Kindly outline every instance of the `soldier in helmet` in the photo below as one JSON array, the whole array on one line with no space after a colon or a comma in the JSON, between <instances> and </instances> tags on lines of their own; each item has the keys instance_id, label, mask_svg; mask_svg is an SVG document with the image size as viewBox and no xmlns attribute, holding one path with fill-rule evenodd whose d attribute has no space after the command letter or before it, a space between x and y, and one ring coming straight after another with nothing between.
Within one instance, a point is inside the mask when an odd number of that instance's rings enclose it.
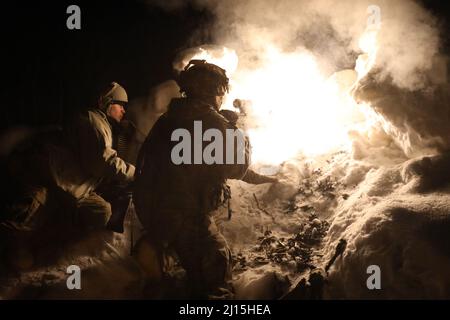
<instances>
[{"instance_id":1,"label":"soldier in helmet","mask_svg":"<svg viewBox=\"0 0 450 320\"><path fill-rule=\"evenodd\" d=\"M0 218L0 235L8 245L4 250L12 267L27 267L33 264L34 247L42 247L42 242L54 242L50 239L73 230L91 230L104 228L111 214L111 205L97 194L96 190L103 179L111 179L127 185L134 179L134 166L121 159L113 148L112 126L122 120L125 112L124 107L128 101L126 90L114 81L102 93L98 101L98 106L76 117L57 140L38 139L32 143L32 148L14 158L9 174L16 179L17 189L12 200L4 205Z\"/></svg>"},{"instance_id":2,"label":"soldier in helmet","mask_svg":"<svg viewBox=\"0 0 450 320\"><path fill-rule=\"evenodd\" d=\"M226 140L226 129L236 129L234 118L219 112L223 99L229 88L228 79L224 70L203 60L192 60L180 74L178 81L183 97L172 100L166 113L161 116L152 129L142 147L138 158L135 185L133 196L136 212L147 233L147 238L160 254L167 249L176 253L182 266L186 271L191 298L231 297L229 282L231 278L231 253L226 241L217 228L211 213L223 203L226 192L226 179L241 179L247 174L249 163L249 151L248 140L241 149L237 144L232 148L226 148L226 141L223 142L223 157L231 156L234 160L240 155L245 161L222 164L216 163L210 164L175 164L170 156L175 144L171 137L175 130L182 129L194 135L194 122L201 121L203 130L214 129L219 131ZM191 150L198 147L195 140Z\"/></svg>"},{"instance_id":3,"label":"soldier in helmet","mask_svg":"<svg viewBox=\"0 0 450 320\"><path fill-rule=\"evenodd\" d=\"M82 221L86 217L88 221L81 222L90 227L104 227L111 214L111 208L109 203L94 192L103 181L127 186L134 178L134 166L120 158L116 149L115 135L113 134L114 128L118 126L125 114L125 109L128 99L125 89L116 82L112 82L103 92L99 98L97 107L79 116L68 129L68 142L75 158L75 162L79 164L86 186L82 197L76 196L84 205L78 215ZM97 212L99 221L91 221L95 224L87 222L94 219L93 212ZM64 180L60 184L64 189Z\"/></svg>"}]
</instances>

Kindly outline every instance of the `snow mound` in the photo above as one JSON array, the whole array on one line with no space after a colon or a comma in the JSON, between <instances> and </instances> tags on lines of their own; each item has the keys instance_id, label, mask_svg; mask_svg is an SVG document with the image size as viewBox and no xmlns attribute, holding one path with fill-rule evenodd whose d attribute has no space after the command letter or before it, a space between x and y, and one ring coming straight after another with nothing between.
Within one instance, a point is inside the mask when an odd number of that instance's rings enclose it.
<instances>
[{"instance_id":1,"label":"snow mound","mask_svg":"<svg viewBox=\"0 0 450 320\"><path fill-rule=\"evenodd\" d=\"M448 233L450 222L450 213L449 188L442 187L448 180L448 168L450 163L447 156L415 159L389 168L370 169L363 180L349 198L337 208L336 213L330 221L331 225L324 249L326 257L331 257L340 238L347 239L347 247L342 259L338 259L330 271L329 282L326 292L326 298L353 299L415 299L446 298L450 296L450 240ZM371 265L378 265L381 271L381 290L368 290L366 283L369 276L366 269Z\"/></svg>"},{"instance_id":2,"label":"snow mound","mask_svg":"<svg viewBox=\"0 0 450 320\"><path fill-rule=\"evenodd\" d=\"M0 275L0 299L126 299L141 298L145 284L143 272L129 254L129 232L122 235L97 231L60 248L55 244L55 250L59 250L57 261L35 267L29 270L13 275ZM67 280L71 273L67 273L67 268L72 265L79 266L81 271L81 290L69 290L67 286ZM131 230L128 225L127 231Z\"/></svg>"},{"instance_id":3,"label":"snow mound","mask_svg":"<svg viewBox=\"0 0 450 320\"><path fill-rule=\"evenodd\" d=\"M346 239L346 249L330 266L322 298L331 299L421 299L450 297L450 203L450 154L408 160L389 146L373 145L361 136L359 158L354 153L338 152L311 159L300 156L280 166L277 184L250 185L241 181L229 181L232 191L231 207L234 214L228 220L228 209L224 207L217 211L216 218L218 226L230 245L233 253L233 282L237 299L279 299L300 283L305 283L313 270L325 270L341 239ZM76 241L63 249L56 263L12 276L0 275L0 297L6 299L18 298L49 299L135 299L151 297L159 288L149 286L145 272L130 255L130 220L123 236L100 231ZM66 270L69 265L78 265L82 270L82 290L68 290L66 286L67 275ZM381 290L369 290L366 284L368 277L367 268L372 265L379 265L381 273ZM385 154L370 152L371 148L388 148L391 158Z\"/></svg>"}]
</instances>

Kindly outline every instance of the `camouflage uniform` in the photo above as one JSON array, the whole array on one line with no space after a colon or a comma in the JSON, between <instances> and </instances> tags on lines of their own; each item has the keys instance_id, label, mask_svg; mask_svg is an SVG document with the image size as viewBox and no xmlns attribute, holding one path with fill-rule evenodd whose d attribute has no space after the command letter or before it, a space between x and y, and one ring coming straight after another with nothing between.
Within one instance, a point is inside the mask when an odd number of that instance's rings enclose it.
<instances>
[{"instance_id":1,"label":"camouflage uniform","mask_svg":"<svg viewBox=\"0 0 450 320\"><path fill-rule=\"evenodd\" d=\"M21 242L26 242L33 246L35 242L43 242L43 238L60 232L64 234L74 226L90 229L103 228L111 215L111 208L108 202L94 192L103 178L113 178L119 181L129 183L134 177L134 166L125 162L117 156L117 152L112 148L112 132L106 114L99 109L94 109L81 115L57 141L48 141L48 139L38 139L32 142L32 146L23 152L12 157L10 163L10 175L17 186L11 190L12 197L5 202L0 219L0 235L7 238L6 242L17 244Z\"/></svg>"},{"instance_id":2,"label":"camouflage uniform","mask_svg":"<svg viewBox=\"0 0 450 320\"><path fill-rule=\"evenodd\" d=\"M171 141L171 135L174 130L184 128L194 135L194 121L202 121L203 131L213 128L220 130L224 138L226 129L236 128L213 107L199 100L189 98L173 99L168 110L155 124L141 149L138 159L134 200L137 215L154 244L161 249L166 246L174 249L186 271L193 297L203 298L210 294L218 294L218 289L231 279L231 253L225 240L218 230L210 213L221 204L224 182L228 179L241 179L248 169L249 155L248 145L241 151L245 153L245 164L188 164L174 165L171 158L171 151L176 142ZM240 151L236 149L232 151L235 155ZM225 160L227 150L223 153Z\"/></svg>"}]
</instances>

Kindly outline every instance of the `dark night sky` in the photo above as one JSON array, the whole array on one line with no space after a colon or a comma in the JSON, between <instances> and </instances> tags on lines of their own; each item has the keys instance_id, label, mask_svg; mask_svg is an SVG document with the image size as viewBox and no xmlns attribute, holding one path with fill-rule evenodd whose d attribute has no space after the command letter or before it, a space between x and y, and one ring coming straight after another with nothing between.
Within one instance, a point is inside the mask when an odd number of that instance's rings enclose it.
<instances>
[{"instance_id":1,"label":"dark night sky","mask_svg":"<svg viewBox=\"0 0 450 320\"><path fill-rule=\"evenodd\" d=\"M125 86L131 98L146 94L151 86L172 77L171 62L177 51L187 46L193 32L210 22L210 14L188 7L179 12L169 13L140 1L59 1L44 4L40 2L11 4L4 12L0 24L4 54L2 70L2 77L5 83L0 91L4 103L2 127L8 127L15 124L26 124L37 125L61 123L68 116L75 111L93 104L98 91L109 82L115 80ZM81 30L67 30L66 25L66 7L71 4L78 4L81 9ZM205 42L209 39L198 39Z\"/></svg>"},{"instance_id":2,"label":"dark night sky","mask_svg":"<svg viewBox=\"0 0 450 320\"><path fill-rule=\"evenodd\" d=\"M3 55L1 96L3 101L2 128L18 124L42 125L49 124L60 124L75 111L92 105L96 94L100 88L110 81L115 80L124 85L128 91L131 98L146 94L150 87L164 80L171 78L171 62L177 51L189 46L209 42L208 36L199 37L197 32L196 43L190 42L195 31L205 29L214 20L210 13L188 6L180 11L169 13L140 1L75 1L21 2L2 6L2 16L0 23ZM82 29L74 31L66 29L66 7L71 4L78 4L82 9ZM448 1L423 0L424 4L445 22L450 13Z\"/></svg>"}]
</instances>

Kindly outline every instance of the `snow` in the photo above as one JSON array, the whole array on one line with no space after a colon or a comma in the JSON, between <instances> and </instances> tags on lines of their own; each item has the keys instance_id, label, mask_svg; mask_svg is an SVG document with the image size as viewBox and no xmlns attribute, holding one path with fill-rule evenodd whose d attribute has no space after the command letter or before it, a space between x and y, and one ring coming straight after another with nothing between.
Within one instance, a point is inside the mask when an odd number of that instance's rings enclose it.
<instances>
[{"instance_id":1,"label":"snow","mask_svg":"<svg viewBox=\"0 0 450 320\"><path fill-rule=\"evenodd\" d=\"M114 235L109 232L96 232L87 235L80 240L74 241L63 248L55 248L62 251L58 256L57 260L47 265L43 265L26 271L14 274L0 274L0 299L126 299L133 299L141 296L145 283L143 272L137 264L129 255L129 233L123 235ZM71 265L78 265L82 271L81 276L81 290L68 290L66 283L68 277L67 268Z\"/></svg>"},{"instance_id":2,"label":"snow","mask_svg":"<svg viewBox=\"0 0 450 320\"><path fill-rule=\"evenodd\" d=\"M312 158L300 155L283 163L278 169L277 177L280 182L275 184L251 185L241 181L228 181L232 191L231 206L234 213L229 221L227 208L222 208L216 212L217 224L230 245L234 255L233 281L238 299L276 299L303 279L307 280L311 270L323 269L334 254L340 239L348 241L344 253L337 258L329 270L323 296L327 299L438 299L450 297L450 239L448 232L450 225L450 153L438 149L431 138L438 137L442 147L449 144L447 123L448 105L441 102L430 111L414 109L388 109L387 105L375 108L389 125L374 126L364 133L355 131L348 134L353 144L350 151L335 151ZM109 299L158 297L157 289L148 286L151 275L143 264L138 263L140 256L130 257L131 220L127 220L125 235L119 235L106 232L91 234L62 248L58 259L54 263L17 274L0 274L0 298L58 298ZM83 271L82 290L66 290L67 267L74 264L80 266ZM369 290L366 285L367 269L371 265L379 265L381 272L381 290ZM405 126L398 125L400 113L407 113ZM411 139L419 130L424 133L423 139ZM139 226L134 222L134 241L138 238ZM436 119L433 113L437 110L441 116Z\"/></svg>"},{"instance_id":3,"label":"snow","mask_svg":"<svg viewBox=\"0 0 450 320\"><path fill-rule=\"evenodd\" d=\"M306 278L313 267L324 269L341 238L347 241L346 249L330 268L324 292L324 299L415 299L448 298L450 294L450 246L448 234L450 207L447 169L450 163L448 156L421 157L408 160L404 157L391 158L388 165L376 164L384 156L356 159L351 152L337 152L312 159L301 156L282 165L279 172L280 184L250 185L241 181L231 181L233 217L228 221L227 207L217 211L217 221L234 254L234 283L237 299L277 299L302 278ZM142 298L146 283L145 272L129 254L130 234L128 225L125 235L112 235L108 233L93 234L68 246L55 264L1 280L0 294L2 298L22 297L29 298L113 298ZM77 263L83 270L83 290L66 290L66 267ZM381 270L381 290L369 290L366 285L367 269L371 265L378 265ZM308 249L295 256L286 246L298 234L304 234L303 241L314 239ZM441 185L429 184L429 176L447 174ZM327 232L318 236L321 227Z\"/></svg>"},{"instance_id":4,"label":"snow","mask_svg":"<svg viewBox=\"0 0 450 320\"><path fill-rule=\"evenodd\" d=\"M356 188L350 198L338 207L331 223L330 230L324 247L335 247L339 238L345 238L348 242L347 249L342 260L338 260L334 270L330 274L327 294L328 298L448 298L450 286L448 236L442 230L449 220L450 206L448 192L449 188L427 193L419 193L415 191L425 178L410 172L412 164L423 163L423 159L416 159L388 168L371 169L367 174L365 181ZM372 264L380 266L382 277L382 291L369 291L366 286L367 267ZM331 250L326 250L325 256L332 256ZM441 170L438 166L432 170Z\"/></svg>"},{"instance_id":5,"label":"snow","mask_svg":"<svg viewBox=\"0 0 450 320\"><path fill-rule=\"evenodd\" d=\"M450 243L447 230L450 222L449 179L450 157L446 155L409 159L393 144L372 146L367 138L361 137L352 150L361 149L358 156L353 153L340 152L313 159L299 158L283 165L279 174L282 183L275 185L252 186L240 181L231 182L233 198L232 207L235 212L231 221L227 221L225 214L219 215L220 226L234 252L246 257L248 268L235 269L235 286L239 298L251 297L266 298L268 288L279 287L283 281L275 280L287 276L292 284L302 277L307 277L309 270L300 271L289 263L263 262L263 266L250 262L261 256L257 249L259 237L268 229L278 240L303 231L303 226L327 221L331 227L319 245L313 247L311 265L324 269L326 264L333 255L340 238L347 241L346 250L330 269L324 295L325 299L415 299L448 298L450 294ZM308 181L325 181L328 177L335 181L332 190L335 197L328 197L326 193L312 185L311 194L296 195L296 188ZM382 290L369 290L365 284L369 276L366 269L371 265L377 265L381 268ZM294 195L298 205L307 207L306 212L298 209L291 213L286 213L285 206ZM260 206L274 217L272 218L257 207L253 194L259 199ZM306 219L312 211L317 215L317 219Z\"/></svg>"}]
</instances>

